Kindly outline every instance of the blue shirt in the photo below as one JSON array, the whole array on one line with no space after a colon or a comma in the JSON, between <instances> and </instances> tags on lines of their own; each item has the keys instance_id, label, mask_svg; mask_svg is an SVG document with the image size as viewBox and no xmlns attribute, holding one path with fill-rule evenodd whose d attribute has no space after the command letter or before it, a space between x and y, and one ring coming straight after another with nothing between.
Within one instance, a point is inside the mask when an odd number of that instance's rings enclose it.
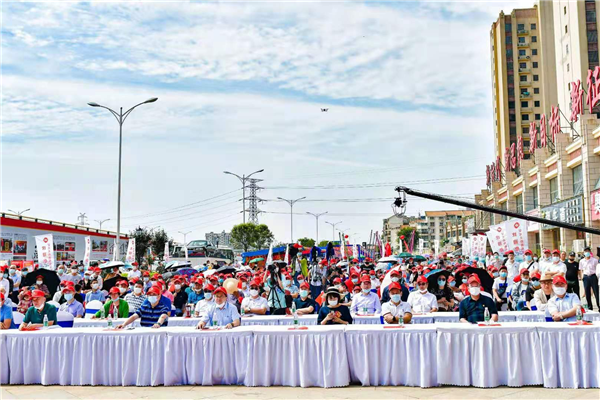
<instances>
[{"instance_id":1,"label":"blue shirt","mask_svg":"<svg viewBox=\"0 0 600 400\"><path fill-rule=\"evenodd\" d=\"M135 313L140 317L140 325L143 327L151 327L156 324L159 319L163 314L170 315L171 308L166 306L160 299L155 307L152 307L151 303L146 299ZM163 326L168 326L168 318L164 321Z\"/></svg>"},{"instance_id":2,"label":"blue shirt","mask_svg":"<svg viewBox=\"0 0 600 400\"><path fill-rule=\"evenodd\" d=\"M73 302L69 304L70 303L66 302L60 305L59 310L60 311L65 311L69 313L74 317L81 316L85 316L85 311L82 304L78 301L77 300L73 300Z\"/></svg>"},{"instance_id":3,"label":"blue shirt","mask_svg":"<svg viewBox=\"0 0 600 400\"><path fill-rule=\"evenodd\" d=\"M200 320L211 326L213 325L214 321L216 321L217 325L223 327L229 324L233 323L234 320L240 320L240 315L236 307L232 305L228 302L226 302L224 308L219 308L215 303L211 308L205 316Z\"/></svg>"},{"instance_id":4,"label":"blue shirt","mask_svg":"<svg viewBox=\"0 0 600 400\"><path fill-rule=\"evenodd\" d=\"M107 296L101 291L99 290L95 292L91 291L86 294L85 299L85 303L89 303L91 301L96 300L101 301L103 304Z\"/></svg>"},{"instance_id":5,"label":"blue shirt","mask_svg":"<svg viewBox=\"0 0 600 400\"><path fill-rule=\"evenodd\" d=\"M191 291L188 295L188 303L192 304L196 304L199 300L200 301L204 299L204 294L202 290L200 293L194 292L196 291Z\"/></svg>"},{"instance_id":6,"label":"blue shirt","mask_svg":"<svg viewBox=\"0 0 600 400\"><path fill-rule=\"evenodd\" d=\"M487 307L491 316L495 314L498 314L495 302L490 298L481 294L476 301L469 296L459 303L459 320L463 318L472 323L484 322L484 317L485 307Z\"/></svg>"},{"instance_id":7,"label":"blue shirt","mask_svg":"<svg viewBox=\"0 0 600 400\"><path fill-rule=\"evenodd\" d=\"M9 329L14 329L17 327L14 323L12 308L9 306L5 304L4 303L0 309L0 322L4 322L5 320L10 319L11 320L11 324Z\"/></svg>"},{"instance_id":8,"label":"blue shirt","mask_svg":"<svg viewBox=\"0 0 600 400\"><path fill-rule=\"evenodd\" d=\"M576 293L566 293L563 298L559 298L559 297L555 295L551 298L549 300L547 304L547 310L550 316L557 312L566 312L572 310L576 305L580 306L580 300ZM577 321L576 314L574 316L570 317L564 319L564 321Z\"/></svg>"}]
</instances>

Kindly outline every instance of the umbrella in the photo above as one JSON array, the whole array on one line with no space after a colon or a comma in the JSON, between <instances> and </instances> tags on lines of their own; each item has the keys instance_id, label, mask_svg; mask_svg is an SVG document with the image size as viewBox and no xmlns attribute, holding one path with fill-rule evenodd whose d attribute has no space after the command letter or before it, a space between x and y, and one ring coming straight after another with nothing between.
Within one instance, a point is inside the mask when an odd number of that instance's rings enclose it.
<instances>
[{"instance_id":1,"label":"umbrella","mask_svg":"<svg viewBox=\"0 0 600 400\"><path fill-rule=\"evenodd\" d=\"M255 258L253 259L249 262L250 264L255 263L262 261L264 261L264 258Z\"/></svg>"},{"instance_id":2,"label":"umbrella","mask_svg":"<svg viewBox=\"0 0 600 400\"><path fill-rule=\"evenodd\" d=\"M189 278L196 274L198 272L194 269L192 268L184 268L177 270L175 273L175 275L183 275L188 277Z\"/></svg>"},{"instance_id":3,"label":"umbrella","mask_svg":"<svg viewBox=\"0 0 600 400\"><path fill-rule=\"evenodd\" d=\"M439 287L437 281L439 276L443 276L447 279L451 274L450 271L443 269L437 269L432 271L431 271L425 275L428 281L428 288L435 290L439 290Z\"/></svg>"},{"instance_id":4,"label":"umbrella","mask_svg":"<svg viewBox=\"0 0 600 400\"><path fill-rule=\"evenodd\" d=\"M425 261L426 261L426 258L421 255L418 255L414 257L414 261L418 262Z\"/></svg>"},{"instance_id":5,"label":"umbrella","mask_svg":"<svg viewBox=\"0 0 600 400\"><path fill-rule=\"evenodd\" d=\"M394 256L388 256L381 258L377 261L380 263L394 262L398 262L399 260Z\"/></svg>"},{"instance_id":6,"label":"umbrella","mask_svg":"<svg viewBox=\"0 0 600 400\"><path fill-rule=\"evenodd\" d=\"M100 265L99 269L104 269L116 267L122 267L126 265L123 262L119 261L112 261L104 264Z\"/></svg>"},{"instance_id":7,"label":"umbrella","mask_svg":"<svg viewBox=\"0 0 600 400\"><path fill-rule=\"evenodd\" d=\"M235 267L231 265L223 265L221 266L214 271L217 273L225 273L223 274L231 273L235 273L236 271Z\"/></svg>"},{"instance_id":8,"label":"umbrella","mask_svg":"<svg viewBox=\"0 0 600 400\"><path fill-rule=\"evenodd\" d=\"M103 281L102 289L108 291L113 287L116 285L117 281L123 280L126 279L120 276L116 276L116 277L111 278Z\"/></svg>"},{"instance_id":9,"label":"umbrella","mask_svg":"<svg viewBox=\"0 0 600 400\"><path fill-rule=\"evenodd\" d=\"M405 252L398 254L398 257L403 258L409 258L413 257L411 253Z\"/></svg>"},{"instance_id":10,"label":"umbrella","mask_svg":"<svg viewBox=\"0 0 600 400\"><path fill-rule=\"evenodd\" d=\"M484 291L491 294L492 292L492 288L494 280L489 274L486 270L472 267L468 267L456 272L456 277L458 282L462 281L462 276L466 274L470 275L474 274L478 275L481 282L481 285L484 289Z\"/></svg>"},{"instance_id":11,"label":"umbrella","mask_svg":"<svg viewBox=\"0 0 600 400\"><path fill-rule=\"evenodd\" d=\"M44 268L39 269L29 273L23 280L21 284L21 287L31 286L35 285L37 276L42 275L44 283L47 287L51 295L55 294L60 284L60 279L56 273L57 272Z\"/></svg>"}]
</instances>

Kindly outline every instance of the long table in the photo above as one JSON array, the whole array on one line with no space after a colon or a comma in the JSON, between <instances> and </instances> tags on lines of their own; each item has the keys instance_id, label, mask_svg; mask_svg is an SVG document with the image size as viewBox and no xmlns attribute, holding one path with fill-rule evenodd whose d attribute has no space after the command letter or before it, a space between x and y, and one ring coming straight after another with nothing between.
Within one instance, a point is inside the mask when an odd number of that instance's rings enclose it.
<instances>
[{"instance_id":1,"label":"long table","mask_svg":"<svg viewBox=\"0 0 600 400\"><path fill-rule=\"evenodd\" d=\"M496 326L484 326L450 323L408 325L403 327L382 325L308 326L297 329L283 325L261 326L243 326L230 330L220 329L198 330L189 327L137 328L112 332L102 328L59 328L24 332L9 330L0 332L0 384L89 385L208 385L225 384L255 386L271 385L337 387L355 382L365 385L399 385L429 387L441 385L469 385L481 387L539 385L550 387L600 387L600 323L584 326L573 326L566 323L507 323Z\"/></svg>"}]
</instances>

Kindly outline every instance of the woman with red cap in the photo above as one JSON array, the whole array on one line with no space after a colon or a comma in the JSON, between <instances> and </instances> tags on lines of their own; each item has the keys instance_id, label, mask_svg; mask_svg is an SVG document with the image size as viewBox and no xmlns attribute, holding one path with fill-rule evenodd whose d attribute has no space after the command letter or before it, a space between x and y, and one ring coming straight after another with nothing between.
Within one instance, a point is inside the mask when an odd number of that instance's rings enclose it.
<instances>
[{"instance_id":1,"label":"woman with red cap","mask_svg":"<svg viewBox=\"0 0 600 400\"><path fill-rule=\"evenodd\" d=\"M46 303L46 294L42 291L38 289L34 289L31 294L33 306L29 308L25 314L23 321L19 328L21 330L28 328L38 328L43 326L44 322L44 317L47 317L48 325L51 326L57 323L57 310L55 306Z\"/></svg>"},{"instance_id":2,"label":"woman with red cap","mask_svg":"<svg viewBox=\"0 0 600 400\"><path fill-rule=\"evenodd\" d=\"M109 290L110 300L106 301L103 307L104 314L107 318L110 314L114 318L127 318L129 315L129 307L128 303L124 300L120 298L120 292L119 288L115 286ZM102 310L99 310L91 319L100 318L102 314Z\"/></svg>"},{"instance_id":3,"label":"woman with red cap","mask_svg":"<svg viewBox=\"0 0 600 400\"><path fill-rule=\"evenodd\" d=\"M42 275L38 275L36 278L36 284L32 286L32 290L35 289L40 290L45 293L46 298L50 300L50 293L48 289L47 285L44 284L43 279L44 279Z\"/></svg>"}]
</instances>

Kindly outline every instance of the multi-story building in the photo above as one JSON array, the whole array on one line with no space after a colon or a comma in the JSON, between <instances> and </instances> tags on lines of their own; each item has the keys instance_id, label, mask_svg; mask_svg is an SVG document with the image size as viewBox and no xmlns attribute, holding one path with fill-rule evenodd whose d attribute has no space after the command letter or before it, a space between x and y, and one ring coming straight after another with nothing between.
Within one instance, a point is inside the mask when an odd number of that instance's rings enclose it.
<instances>
[{"instance_id":1,"label":"multi-story building","mask_svg":"<svg viewBox=\"0 0 600 400\"><path fill-rule=\"evenodd\" d=\"M411 223L414 219L414 217L402 216L394 215L390 217L383 220L382 241L385 243L390 243L390 244L394 250L399 249L399 242L400 230L405 227L409 227Z\"/></svg>"},{"instance_id":2,"label":"multi-story building","mask_svg":"<svg viewBox=\"0 0 600 400\"><path fill-rule=\"evenodd\" d=\"M474 214L474 210L447 210L445 211L425 211L425 222L419 221L419 233L425 234L420 238L427 238L423 248L430 249L434 247L435 241L439 241L440 245L440 249L447 244L455 246L461 243L462 237L466 236L466 220Z\"/></svg>"},{"instance_id":3,"label":"multi-story building","mask_svg":"<svg viewBox=\"0 0 600 400\"><path fill-rule=\"evenodd\" d=\"M206 233L205 236L206 240L212 245L216 247L219 246L230 246L231 242L231 234L230 232L228 233L224 231L220 232L222 233L213 233L215 232Z\"/></svg>"},{"instance_id":4,"label":"multi-story building","mask_svg":"<svg viewBox=\"0 0 600 400\"><path fill-rule=\"evenodd\" d=\"M548 113L552 104L556 104L556 76L552 30L547 23L540 23L540 11L536 7L525 9L514 9L509 16L501 12L499 18L492 25L490 33L491 59L494 123L494 135L495 155L503 160L505 151L522 136L525 149L529 149L529 124L533 121L539 121L543 113ZM529 157L527 150L524 158ZM553 10L549 10L550 16Z\"/></svg>"},{"instance_id":5,"label":"multi-story building","mask_svg":"<svg viewBox=\"0 0 600 400\"><path fill-rule=\"evenodd\" d=\"M494 182L474 198L478 203L502 209L583 225L600 228L600 124L597 115L600 108L596 106L591 110L586 103L587 96L596 92L595 79L588 85L588 76L598 65L598 49L597 26L600 21L596 12L600 7L600 1L572 1L539 2L536 6L538 21L536 29L541 32L542 46L538 48L537 57L541 57L544 72L554 70L554 83L545 78L539 89L542 105L548 100L550 106L558 107L560 132L554 137L549 134L546 146L540 148L541 140L538 134L537 147L529 157L520 161L520 167L512 171L504 171L501 181ZM580 249L583 241L594 247L600 246L600 237L568 229L529 223L528 228L529 247L539 252L544 248L559 248L563 250ZM475 219L481 226L498 223L503 220L502 216L478 212ZM583 108L578 112L571 113L571 107L583 101ZM499 112L501 120L510 117L510 109ZM544 106L540 112L549 119L551 112ZM541 120L534 118L538 130L542 130ZM494 145L498 151L497 132ZM550 132L550 123L543 126ZM509 79L506 72L501 79ZM518 15L520 10L516 10L511 15ZM504 154L499 154L500 160L504 160ZM579 82L583 90L577 91ZM533 30L530 25L529 38ZM500 146L500 152L506 147ZM553 60L554 69L550 64Z\"/></svg>"}]
</instances>

